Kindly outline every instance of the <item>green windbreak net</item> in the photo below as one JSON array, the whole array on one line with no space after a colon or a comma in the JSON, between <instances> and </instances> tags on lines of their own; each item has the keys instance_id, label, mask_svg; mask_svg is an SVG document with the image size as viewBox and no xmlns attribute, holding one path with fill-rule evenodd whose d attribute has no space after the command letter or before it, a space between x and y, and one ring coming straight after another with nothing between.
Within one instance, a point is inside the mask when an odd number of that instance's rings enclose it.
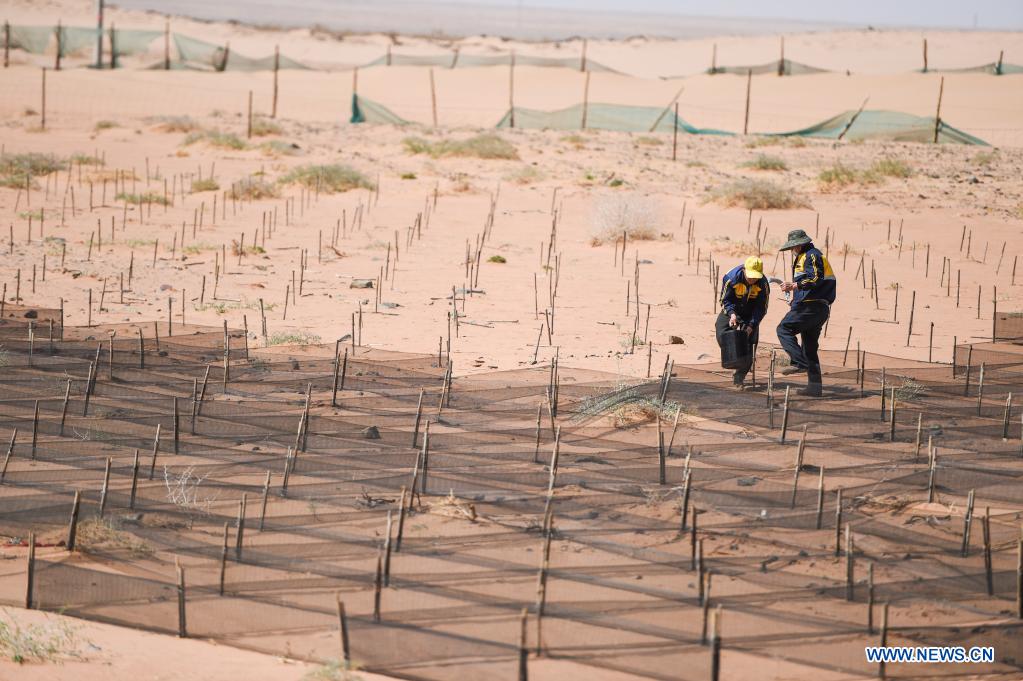
<instances>
[{"instance_id":1,"label":"green windbreak net","mask_svg":"<svg viewBox=\"0 0 1023 681\"><path fill-rule=\"evenodd\" d=\"M794 131L771 134L775 136L788 136L837 139L841 134L846 140L869 139L884 139L903 142L934 142L935 121L934 117L923 117L900 112L879 110L866 110L858 113L854 111L847 111L812 126ZM985 141L948 125L942 121L938 126L938 142L973 145L988 145Z\"/></svg>"},{"instance_id":2,"label":"green windbreak net","mask_svg":"<svg viewBox=\"0 0 1023 681\"><path fill-rule=\"evenodd\" d=\"M720 66L707 70L711 74L720 74L724 73L746 75L750 72L754 75L775 74L779 73L779 60L763 64L748 66ZM829 72L826 70L786 59L781 61L781 75L805 75Z\"/></svg>"},{"instance_id":3,"label":"green windbreak net","mask_svg":"<svg viewBox=\"0 0 1023 681\"><path fill-rule=\"evenodd\" d=\"M391 54L379 57L364 65L363 68L381 66L431 66L441 68L451 68L493 66L511 66L513 59L512 53L496 55L478 55L455 53L430 55ZM514 55L515 65L560 68L581 69L582 63L579 57L558 58L521 55ZM596 72L618 73L612 69L598 62L586 61L584 70Z\"/></svg>"},{"instance_id":4,"label":"green windbreak net","mask_svg":"<svg viewBox=\"0 0 1023 681\"><path fill-rule=\"evenodd\" d=\"M377 103L355 94L352 95L350 123L367 123L401 125L409 124L410 122L398 116L387 108Z\"/></svg>"},{"instance_id":5,"label":"green windbreak net","mask_svg":"<svg viewBox=\"0 0 1023 681\"><path fill-rule=\"evenodd\" d=\"M60 45L61 51L61 56L64 57L93 49L96 45L97 41L97 29L93 28L69 27L63 27L60 29L61 35Z\"/></svg>"},{"instance_id":6,"label":"green windbreak net","mask_svg":"<svg viewBox=\"0 0 1023 681\"><path fill-rule=\"evenodd\" d=\"M206 70L247 71L271 70L274 66L274 56L255 58L245 56L222 46L174 33L173 37L179 60L175 67ZM281 54L279 58L279 67L283 69L307 69L308 67Z\"/></svg>"},{"instance_id":7,"label":"green windbreak net","mask_svg":"<svg viewBox=\"0 0 1023 681\"><path fill-rule=\"evenodd\" d=\"M943 73L981 73L993 75L1006 75L1019 74L1023 73L1023 65L995 62L990 63L977 66L954 69L943 69L939 71L931 70L932 71Z\"/></svg>"},{"instance_id":8,"label":"green windbreak net","mask_svg":"<svg viewBox=\"0 0 1023 681\"><path fill-rule=\"evenodd\" d=\"M125 30L115 29L114 34L114 43L117 56L133 56L147 53L150 49L155 41L163 36L163 32L154 30Z\"/></svg>"},{"instance_id":9,"label":"green windbreak net","mask_svg":"<svg viewBox=\"0 0 1023 681\"><path fill-rule=\"evenodd\" d=\"M658 107L592 103L584 108L582 104L558 110L547 111L517 107L505 113L495 127L500 128L567 130L593 129L626 132L670 132L673 127L683 134L731 136L738 133L718 129L694 127L669 109ZM850 110L808 127L793 131L763 134L767 136L797 137L856 140L879 139L903 142L933 143L935 126L933 117L922 117L895 111L869 110L858 112ZM404 125L409 123L381 104L359 96L353 96L350 123L378 123ZM988 145L985 141L942 122L938 126L938 142L973 145Z\"/></svg>"},{"instance_id":10,"label":"green windbreak net","mask_svg":"<svg viewBox=\"0 0 1023 681\"><path fill-rule=\"evenodd\" d=\"M732 135L733 133L716 129L706 129L694 127L670 111L660 107L634 106L597 103L591 103L585 107L585 127L584 122L584 105L578 105L555 111L546 111L516 107L505 114L497 124L498 128L511 127L514 116L514 127L528 129L578 130L582 128L617 131L644 132L652 131L667 132L674 126L681 132L702 135Z\"/></svg>"},{"instance_id":11,"label":"green windbreak net","mask_svg":"<svg viewBox=\"0 0 1023 681\"><path fill-rule=\"evenodd\" d=\"M54 27L34 26L18 26L10 25L10 48L23 50L31 54L44 54L54 34Z\"/></svg>"}]
</instances>

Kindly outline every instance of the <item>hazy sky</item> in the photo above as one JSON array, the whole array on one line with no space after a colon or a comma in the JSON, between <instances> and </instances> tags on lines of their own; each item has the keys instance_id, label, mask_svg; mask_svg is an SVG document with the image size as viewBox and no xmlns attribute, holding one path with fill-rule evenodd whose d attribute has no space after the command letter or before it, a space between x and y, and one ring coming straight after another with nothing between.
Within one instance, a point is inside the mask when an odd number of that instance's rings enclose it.
<instances>
[{"instance_id":1,"label":"hazy sky","mask_svg":"<svg viewBox=\"0 0 1023 681\"><path fill-rule=\"evenodd\" d=\"M460 3L512 7L520 5L561 9L648 12L723 17L756 17L883 26L943 26L959 28L979 28L1002 30L1023 30L1023 0L858 0L854 2L838 2L834 0L555 0L446 0ZM432 0L413 0L427 5Z\"/></svg>"}]
</instances>

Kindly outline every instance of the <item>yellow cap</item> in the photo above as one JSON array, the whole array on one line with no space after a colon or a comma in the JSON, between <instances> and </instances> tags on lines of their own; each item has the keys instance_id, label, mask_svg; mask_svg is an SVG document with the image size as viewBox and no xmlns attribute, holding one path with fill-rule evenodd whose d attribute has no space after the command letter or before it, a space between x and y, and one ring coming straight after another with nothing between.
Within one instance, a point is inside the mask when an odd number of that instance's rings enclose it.
<instances>
[{"instance_id":1,"label":"yellow cap","mask_svg":"<svg viewBox=\"0 0 1023 681\"><path fill-rule=\"evenodd\" d=\"M759 279L763 278L763 263L760 257L754 256L750 256L745 260L744 267L744 273L747 279Z\"/></svg>"}]
</instances>

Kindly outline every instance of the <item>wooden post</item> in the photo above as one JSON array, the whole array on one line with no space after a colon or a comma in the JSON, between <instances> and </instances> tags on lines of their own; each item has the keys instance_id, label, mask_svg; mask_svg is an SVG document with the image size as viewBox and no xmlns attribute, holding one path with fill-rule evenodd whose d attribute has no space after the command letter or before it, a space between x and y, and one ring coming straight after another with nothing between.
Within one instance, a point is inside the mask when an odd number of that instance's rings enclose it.
<instances>
[{"instance_id":1,"label":"wooden post","mask_svg":"<svg viewBox=\"0 0 1023 681\"><path fill-rule=\"evenodd\" d=\"M104 477L101 492L98 514L101 519L104 517L109 487L110 475L112 461L111 457L107 457L105 466Z\"/></svg>"},{"instance_id":2,"label":"wooden post","mask_svg":"<svg viewBox=\"0 0 1023 681\"><path fill-rule=\"evenodd\" d=\"M889 603L885 602L882 607L882 619L879 646L883 648L887 646L889 615ZM878 667L878 677L883 680L886 679L886 672L885 663L882 657Z\"/></svg>"},{"instance_id":3,"label":"wooden post","mask_svg":"<svg viewBox=\"0 0 1023 681\"><path fill-rule=\"evenodd\" d=\"M940 115L944 81L944 77L942 76L940 81L936 112L934 131L933 139L933 143L938 143L939 134L941 125L941 120ZM925 48L925 55L926 53L926 46Z\"/></svg>"},{"instance_id":4,"label":"wooden post","mask_svg":"<svg viewBox=\"0 0 1023 681\"><path fill-rule=\"evenodd\" d=\"M44 66L42 69L41 88L41 129L45 130L46 126L46 74L47 70Z\"/></svg>"},{"instance_id":5,"label":"wooden post","mask_svg":"<svg viewBox=\"0 0 1023 681\"><path fill-rule=\"evenodd\" d=\"M247 139L252 139L252 125L253 115L252 111L253 103L253 92L248 90L247 109Z\"/></svg>"},{"instance_id":6,"label":"wooden post","mask_svg":"<svg viewBox=\"0 0 1023 681\"><path fill-rule=\"evenodd\" d=\"M909 347L912 333L912 329L914 320L915 308L915 301L916 293L915 289L912 293L911 308L907 332L906 347Z\"/></svg>"},{"instance_id":7,"label":"wooden post","mask_svg":"<svg viewBox=\"0 0 1023 681\"><path fill-rule=\"evenodd\" d=\"M374 585L373 617L374 621L379 622L381 618L381 601L382 579L382 554L383 550L382 545L377 556L376 569Z\"/></svg>"},{"instance_id":8,"label":"wooden post","mask_svg":"<svg viewBox=\"0 0 1023 681\"><path fill-rule=\"evenodd\" d=\"M177 569L177 591L178 613L178 636L181 638L187 638L186 612L186 597L185 574L184 568L178 564Z\"/></svg>"},{"instance_id":9,"label":"wooden post","mask_svg":"<svg viewBox=\"0 0 1023 681\"><path fill-rule=\"evenodd\" d=\"M279 45L275 45L273 75L273 86L272 103L271 118L276 118L277 113L278 93L278 79L280 56L280 52Z\"/></svg>"},{"instance_id":10,"label":"wooden post","mask_svg":"<svg viewBox=\"0 0 1023 681\"><path fill-rule=\"evenodd\" d=\"M836 491L835 527L835 541L834 556L837 557L840 555L841 545L841 539L842 517L843 513L842 504L842 488L838 488Z\"/></svg>"},{"instance_id":11,"label":"wooden post","mask_svg":"<svg viewBox=\"0 0 1023 681\"><path fill-rule=\"evenodd\" d=\"M874 634L873 617L873 612L875 592L874 587L874 565L872 562L868 564L867 591L867 630L870 635Z\"/></svg>"},{"instance_id":12,"label":"wooden post","mask_svg":"<svg viewBox=\"0 0 1023 681\"><path fill-rule=\"evenodd\" d=\"M344 604L340 597L340 594L336 594L336 608L339 626L340 657L345 669L350 668L351 660L346 612Z\"/></svg>"},{"instance_id":13,"label":"wooden post","mask_svg":"<svg viewBox=\"0 0 1023 681\"><path fill-rule=\"evenodd\" d=\"M975 491L971 489L968 494L967 505L964 513L962 542L961 547L961 554L963 558L968 557L970 546L970 538L973 515Z\"/></svg>"},{"instance_id":14,"label":"wooden post","mask_svg":"<svg viewBox=\"0 0 1023 681\"><path fill-rule=\"evenodd\" d=\"M28 538L28 550L26 576L26 584L25 609L32 609L33 601L35 562L35 551L36 541L34 532L30 532Z\"/></svg>"},{"instance_id":15,"label":"wooden post","mask_svg":"<svg viewBox=\"0 0 1023 681\"><path fill-rule=\"evenodd\" d=\"M77 534L77 527L80 511L80 491L76 490L73 503L68 530L67 539L65 545L68 552L74 551Z\"/></svg>"},{"instance_id":16,"label":"wooden post","mask_svg":"<svg viewBox=\"0 0 1023 681\"><path fill-rule=\"evenodd\" d=\"M419 429L421 421L423 401L425 389L421 388L419 396L415 421L414 430L412 436L412 448L417 448Z\"/></svg>"},{"instance_id":17,"label":"wooden post","mask_svg":"<svg viewBox=\"0 0 1023 681\"><path fill-rule=\"evenodd\" d=\"M722 609L719 604L714 612L711 623L711 681L719 681L720 673L720 657L722 641L720 629L722 616Z\"/></svg>"},{"instance_id":18,"label":"wooden post","mask_svg":"<svg viewBox=\"0 0 1023 681\"><path fill-rule=\"evenodd\" d=\"M927 40L925 37L922 44L923 54L923 67L922 72L927 74L928 70L928 47Z\"/></svg>"},{"instance_id":19,"label":"wooden post","mask_svg":"<svg viewBox=\"0 0 1023 681\"><path fill-rule=\"evenodd\" d=\"M511 53L509 75L509 127L513 129L515 128L515 117L514 94L514 75L516 58L514 49Z\"/></svg>"},{"instance_id":20,"label":"wooden post","mask_svg":"<svg viewBox=\"0 0 1023 681\"><path fill-rule=\"evenodd\" d=\"M851 533L850 527L847 523L845 527L845 543L846 565L846 600L850 602L854 601L854 572L855 568L854 557L854 545Z\"/></svg>"},{"instance_id":21,"label":"wooden post","mask_svg":"<svg viewBox=\"0 0 1023 681\"><path fill-rule=\"evenodd\" d=\"M266 474L261 503L259 527L258 528L261 533L264 530L266 513L271 479L271 471L267 470Z\"/></svg>"},{"instance_id":22,"label":"wooden post","mask_svg":"<svg viewBox=\"0 0 1023 681\"><path fill-rule=\"evenodd\" d=\"M247 494L243 493L240 500L236 528L237 530L235 548L236 561L240 562L242 558L243 544L243 540L247 507Z\"/></svg>"},{"instance_id":23,"label":"wooden post","mask_svg":"<svg viewBox=\"0 0 1023 681\"><path fill-rule=\"evenodd\" d=\"M891 388L890 399L891 402L890 407L889 422L890 420L889 439L891 443L895 441L896 416L897 410L896 390L894 386Z\"/></svg>"},{"instance_id":24,"label":"wooden post","mask_svg":"<svg viewBox=\"0 0 1023 681\"><path fill-rule=\"evenodd\" d=\"M170 62L170 22L165 20L164 41L164 70L170 70L171 63Z\"/></svg>"},{"instance_id":25,"label":"wooden post","mask_svg":"<svg viewBox=\"0 0 1023 681\"><path fill-rule=\"evenodd\" d=\"M226 521L223 526L223 534L221 550L219 577L219 595L223 596L225 591L226 570L228 551L229 525Z\"/></svg>"},{"instance_id":26,"label":"wooden post","mask_svg":"<svg viewBox=\"0 0 1023 681\"><path fill-rule=\"evenodd\" d=\"M819 471L818 491L816 512L815 527L819 531L822 526L822 519L824 500L824 473L825 467L821 464Z\"/></svg>"},{"instance_id":27,"label":"wooden post","mask_svg":"<svg viewBox=\"0 0 1023 681\"><path fill-rule=\"evenodd\" d=\"M528 615L528 608L523 607L520 616L519 656L518 673L518 681L528 681L528 639L527 635Z\"/></svg>"},{"instance_id":28,"label":"wooden post","mask_svg":"<svg viewBox=\"0 0 1023 681\"><path fill-rule=\"evenodd\" d=\"M31 443L31 459L35 460L36 457L38 430L39 418L39 400L34 400L34 406L33 425Z\"/></svg>"},{"instance_id":29,"label":"wooden post","mask_svg":"<svg viewBox=\"0 0 1023 681\"><path fill-rule=\"evenodd\" d=\"M156 429L152 451L151 464L148 479L153 481L156 462L159 449L160 441L161 424L158 423Z\"/></svg>"},{"instance_id":30,"label":"wooden post","mask_svg":"<svg viewBox=\"0 0 1023 681\"><path fill-rule=\"evenodd\" d=\"M134 510L136 501L138 477L140 463L139 454L139 450L135 449L132 468L132 480L128 507L130 510Z\"/></svg>"},{"instance_id":31,"label":"wooden post","mask_svg":"<svg viewBox=\"0 0 1023 681\"><path fill-rule=\"evenodd\" d=\"M990 531L990 508L986 508L984 516L981 517L982 525L983 551L987 596L994 596L993 584L992 565L992 555Z\"/></svg>"},{"instance_id":32,"label":"wooden post","mask_svg":"<svg viewBox=\"0 0 1023 681\"><path fill-rule=\"evenodd\" d=\"M790 503L790 508L795 508L796 499L798 488L799 475L802 467L807 429L807 424L804 424L797 448L794 470L792 493Z\"/></svg>"},{"instance_id":33,"label":"wooden post","mask_svg":"<svg viewBox=\"0 0 1023 681\"><path fill-rule=\"evenodd\" d=\"M437 103L434 72L433 68L429 68L429 75L431 99L432 123L435 130L438 126Z\"/></svg>"},{"instance_id":34,"label":"wooden post","mask_svg":"<svg viewBox=\"0 0 1023 681\"><path fill-rule=\"evenodd\" d=\"M781 435L781 444L784 444L788 426L789 404L790 386L786 386L783 408L782 430Z\"/></svg>"},{"instance_id":35,"label":"wooden post","mask_svg":"<svg viewBox=\"0 0 1023 681\"><path fill-rule=\"evenodd\" d=\"M750 107L751 84L752 74L752 70L749 68L747 75L746 99L745 104L743 135L748 135L748 126Z\"/></svg>"},{"instance_id":36,"label":"wooden post","mask_svg":"<svg viewBox=\"0 0 1023 681\"><path fill-rule=\"evenodd\" d=\"M581 130L585 130L587 126L590 78L590 71L586 71L585 74L584 84L583 103L581 125Z\"/></svg>"},{"instance_id":37,"label":"wooden post","mask_svg":"<svg viewBox=\"0 0 1023 681\"><path fill-rule=\"evenodd\" d=\"M1017 555L1016 578L1016 612L1017 618L1023 620L1023 538L1017 540Z\"/></svg>"}]
</instances>

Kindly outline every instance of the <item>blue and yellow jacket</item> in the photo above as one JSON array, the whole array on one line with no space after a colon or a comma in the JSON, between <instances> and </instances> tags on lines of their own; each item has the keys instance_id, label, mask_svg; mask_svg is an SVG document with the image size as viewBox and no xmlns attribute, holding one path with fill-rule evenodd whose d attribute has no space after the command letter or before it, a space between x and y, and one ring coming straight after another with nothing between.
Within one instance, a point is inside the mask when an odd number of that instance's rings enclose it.
<instances>
[{"instance_id":1,"label":"blue and yellow jacket","mask_svg":"<svg viewBox=\"0 0 1023 681\"><path fill-rule=\"evenodd\" d=\"M727 315L736 314L738 318L747 324L756 327L766 314L769 302L769 284L766 277L748 284L743 274L744 266L741 264L726 273L723 277L720 298L723 311Z\"/></svg>"},{"instance_id":2,"label":"blue and yellow jacket","mask_svg":"<svg viewBox=\"0 0 1023 681\"><path fill-rule=\"evenodd\" d=\"M831 266L823 254L810 243L808 248L794 258L793 263L793 281L798 287L793 293L791 304L792 308L803 302L822 301L832 304L836 300L837 281Z\"/></svg>"}]
</instances>

